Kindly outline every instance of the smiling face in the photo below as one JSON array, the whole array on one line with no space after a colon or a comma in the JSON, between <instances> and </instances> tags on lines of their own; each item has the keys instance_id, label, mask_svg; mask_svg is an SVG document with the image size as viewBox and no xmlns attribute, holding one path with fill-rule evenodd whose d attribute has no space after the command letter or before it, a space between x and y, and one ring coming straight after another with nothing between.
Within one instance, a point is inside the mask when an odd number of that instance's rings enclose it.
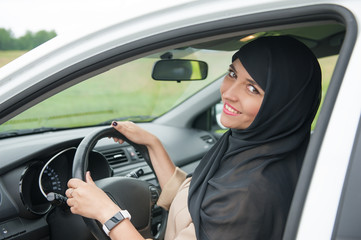
<instances>
[{"instance_id":1,"label":"smiling face","mask_svg":"<svg viewBox=\"0 0 361 240\"><path fill-rule=\"evenodd\" d=\"M220 89L222 100L224 104L221 116L221 122L226 128L245 129L249 127L255 118L261 106L264 96L264 91L252 78L242 64L238 58L229 66L229 72L224 79Z\"/></svg>"}]
</instances>

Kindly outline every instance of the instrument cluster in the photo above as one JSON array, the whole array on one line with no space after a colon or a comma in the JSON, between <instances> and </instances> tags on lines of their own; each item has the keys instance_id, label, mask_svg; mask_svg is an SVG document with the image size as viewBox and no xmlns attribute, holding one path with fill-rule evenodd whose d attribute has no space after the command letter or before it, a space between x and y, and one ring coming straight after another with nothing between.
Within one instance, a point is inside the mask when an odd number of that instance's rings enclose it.
<instances>
[{"instance_id":1,"label":"instrument cluster","mask_svg":"<svg viewBox=\"0 0 361 240\"><path fill-rule=\"evenodd\" d=\"M19 188L21 199L25 207L31 212L35 214L40 215L47 213L51 209L52 205L47 199L47 195L51 192L64 195L67 188L67 183L72 177L72 168L74 156L76 151L76 147L72 147L60 151L47 161L36 161L31 163L24 171L21 177ZM100 152L92 151L89 156L88 170L91 171L93 179L96 180L112 176L112 171L105 157Z\"/></svg>"}]
</instances>

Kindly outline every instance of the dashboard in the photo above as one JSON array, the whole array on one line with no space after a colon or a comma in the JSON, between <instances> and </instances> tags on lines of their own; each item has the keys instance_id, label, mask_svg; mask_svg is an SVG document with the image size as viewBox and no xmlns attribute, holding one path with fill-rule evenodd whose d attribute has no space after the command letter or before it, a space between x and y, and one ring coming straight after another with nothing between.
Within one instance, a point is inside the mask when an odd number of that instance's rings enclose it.
<instances>
[{"instance_id":1,"label":"dashboard","mask_svg":"<svg viewBox=\"0 0 361 240\"><path fill-rule=\"evenodd\" d=\"M15 239L93 239L80 216L71 214L65 204L57 206L47 200L47 195L52 192L64 195L67 188L67 182L72 176L72 168L73 160L77 147L83 138L92 131L96 130L102 127L87 128L59 131L4 139L0 140L0 232L0 240L11 237ZM91 171L94 180L115 176L134 177L147 181L158 187L158 183L150 167L146 164L142 155L130 145L126 143L120 145L111 139L103 138L98 142L89 156L88 170ZM185 129L148 123L140 124L139 125L157 136L162 142L174 163L190 174L193 171L202 157L216 141L212 135L205 131L193 129ZM160 212L154 211L154 228L158 228Z\"/></svg>"}]
</instances>

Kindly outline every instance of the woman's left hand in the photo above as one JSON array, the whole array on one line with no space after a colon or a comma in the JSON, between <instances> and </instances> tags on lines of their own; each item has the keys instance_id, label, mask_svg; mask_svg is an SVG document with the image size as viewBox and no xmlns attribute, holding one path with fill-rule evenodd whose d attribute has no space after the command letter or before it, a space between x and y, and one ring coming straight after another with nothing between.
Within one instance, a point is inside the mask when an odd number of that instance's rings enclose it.
<instances>
[{"instance_id":1,"label":"woman's left hand","mask_svg":"<svg viewBox=\"0 0 361 240\"><path fill-rule=\"evenodd\" d=\"M91 177L89 171L86 174L86 182L79 179L74 178L69 180L68 184L68 188L65 193L68 198L67 203L69 206L72 213L80 215L84 217L95 219L102 223L102 224L116 214L120 210L119 206L114 203L108 196L104 191L97 187Z\"/></svg>"}]
</instances>

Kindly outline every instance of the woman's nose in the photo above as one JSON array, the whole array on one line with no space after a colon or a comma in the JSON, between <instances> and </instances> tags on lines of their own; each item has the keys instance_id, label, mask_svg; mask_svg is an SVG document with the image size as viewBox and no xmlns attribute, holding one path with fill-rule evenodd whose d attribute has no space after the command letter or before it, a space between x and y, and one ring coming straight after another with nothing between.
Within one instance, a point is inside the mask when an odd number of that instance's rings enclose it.
<instances>
[{"instance_id":1,"label":"woman's nose","mask_svg":"<svg viewBox=\"0 0 361 240\"><path fill-rule=\"evenodd\" d=\"M227 84L224 88L222 92L222 98L230 101L234 101L233 102L237 100L239 94L237 90L236 91L236 87L235 84Z\"/></svg>"}]
</instances>

